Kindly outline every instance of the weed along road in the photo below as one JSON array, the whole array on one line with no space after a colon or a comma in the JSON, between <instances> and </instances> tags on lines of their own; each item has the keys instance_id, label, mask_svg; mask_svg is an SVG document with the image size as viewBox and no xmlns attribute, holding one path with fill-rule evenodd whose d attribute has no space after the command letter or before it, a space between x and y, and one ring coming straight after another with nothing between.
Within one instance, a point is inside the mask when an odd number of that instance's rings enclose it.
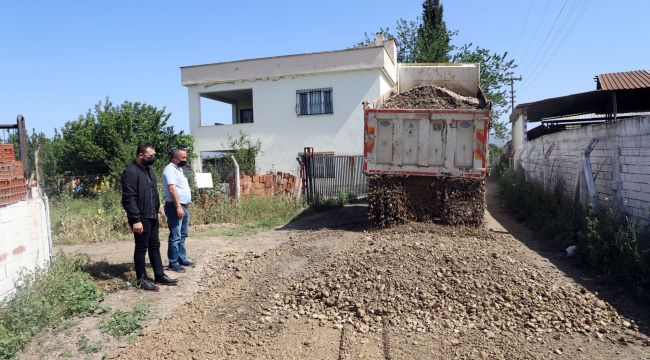
<instances>
[{"instance_id":1,"label":"weed along road","mask_svg":"<svg viewBox=\"0 0 650 360\"><path fill-rule=\"evenodd\" d=\"M112 355L120 359L516 359L644 359L650 356L649 341L633 320L625 317L612 305L562 272L527 244L530 239L515 238L505 226L488 213L485 228L440 225L431 223L407 223L390 229L372 230L367 222L367 206L356 205L309 216L270 232L278 243L264 252L222 256L212 259L203 281L209 283L192 298L158 322L144 329L133 343Z\"/></svg>"}]
</instances>

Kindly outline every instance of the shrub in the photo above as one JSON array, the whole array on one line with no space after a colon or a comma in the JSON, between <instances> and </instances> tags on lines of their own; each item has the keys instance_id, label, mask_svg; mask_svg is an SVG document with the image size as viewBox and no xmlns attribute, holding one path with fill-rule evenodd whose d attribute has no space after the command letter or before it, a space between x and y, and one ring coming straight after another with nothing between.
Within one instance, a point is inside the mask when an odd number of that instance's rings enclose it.
<instances>
[{"instance_id":1,"label":"shrub","mask_svg":"<svg viewBox=\"0 0 650 360\"><path fill-rule=\"evenodd\" d=\"M134 333L142 328L142 324L149 313L149 307L147 303L140 301L135 304L132 310L128 311L120 310L119 309L114 312L110 318L109 318L99 326L100 331L111 335L114 337L120 337Z\"/></svg>"},{"instance_id":2,"label":"shrub","mask_svg":"<svg viewBox=\"0 0 650 360\"><path fill-rule=\"evenodd\" d=\"M650 228L641 229L625 219L617 219L611 211L603 210L597 213L591 211L585 212L580 205L567 200L563 196L563 191L561 182L550 192L544 192L542 187L534 183L527 183L522 174L518 174L508 168L502 173L499 183L499 194L503 198L506 208L516 217L532 228L547 245L559 250L570 244L577 244L579 258L584 265L614 281L627 286L641 297L647 297L650 286Z\"/></svg>"},{"instance_id":3,"label":"shrub","mask_svg":"<svg viewBox=\"0 0 650 360\"><path fill-rule=\"evenodd\" d=\"M99 302L106 294L91 280L90 276L81 270L89 262L86 257L71 257L59 256L55 265L48 268L42 268L30 273L23 273L17 282L16 292L0 304L0 358L12 358L33 336L46 327L56 324L59 320L91 313L99 307Z\"/></svg>"}]
</instances>

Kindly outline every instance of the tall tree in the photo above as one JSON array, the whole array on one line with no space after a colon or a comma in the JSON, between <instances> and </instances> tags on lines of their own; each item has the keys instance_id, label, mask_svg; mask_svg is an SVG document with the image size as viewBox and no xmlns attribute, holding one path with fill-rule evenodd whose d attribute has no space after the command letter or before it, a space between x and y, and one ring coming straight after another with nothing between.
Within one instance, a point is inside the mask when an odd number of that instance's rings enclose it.
<instances>
[{"instance_id":1,"label":"tall tree","mask_svg":"<svg viewBox=\"0 0 650 360\"><path fill-rule=\"evenodd\" d=\"M414 62L421 63L449 62L449 53L452 48L450 44L451 35L447 30L446 25L443 19L443 7L438 0L425 0L423 3L423 10L422 21L418 28L416 42L416 54L414 58Z\"/></svg>"},{"instance_id":2,"label":"tall tree","mask_svg":"<svg viewBox=\"0 0 650 360\"><path fill-rule=\"evenodd\" d=\"M443 18L443 8L439 0L423 0L423 15L414 21L409 21L399 18L394 36L387 28L380 28L387 39L393 39L397 41L398 61L404 63L456 62L477 63L481 65L480 84L486 98L493 102L491 129L496 138L504 140L508 137L509 131L506 123L498 121L499 117L508 111L507 89L509 84L508 78L513 75L514 70L517 66L513 59L508 58L508 53L499 54L472 44L467 44L457 47L450 43L458 31L448 31ZM366 32L364 41L356 45L366 45L373 42Z\"/></svg>"}]
</instances>

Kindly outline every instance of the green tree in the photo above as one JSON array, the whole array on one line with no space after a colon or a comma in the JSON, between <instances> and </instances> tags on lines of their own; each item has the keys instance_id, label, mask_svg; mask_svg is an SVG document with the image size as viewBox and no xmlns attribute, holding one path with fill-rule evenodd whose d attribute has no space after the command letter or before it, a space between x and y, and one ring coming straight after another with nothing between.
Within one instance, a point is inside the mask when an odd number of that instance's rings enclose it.
<instances>
[{"instance_id":1,"label":"green tree","mask_svg":"<svg viewBox=\"0 0 650 360\"><path fill-rule=\"evenodd\" d=\"M228 137L228 141L226 147L233 152L233 155L238 163L240 174L253 175L256 173L256 164L255 162L257 157L261 152L262 145L259 139L255 141L247 134L240 130L239 137L236 138L231 136Z\"/></svg>"},{"instance_id":2,"label":"green tree","mask_svg":"<svg viewBox=\"0 0 650 360\"><path fill-rule=\"evenodd\" d=\"M133 160L137 144L147 142L155 145L159 160L154 166L156 173L160 173L165 165L171 149L179 146L191 148L194 139L181 131L177 133L168 123L171 115L164 110L143 103L126 101L119 105L115 105L107 98L105 102L99 102L94 108L74 121L68 121L60 131L55 131L54 137L43 146L43 173L48 182L60 183L61 178L72 176L94 180L108 178L114 185L125 167Z\"/></svg>"},{"instance_id":3,"label":"green tree","mask_svg":"<svg viewBox=\"0 0 650 360\"><path fill-rule=\"evenodd\" d=\"M503 140L507 138L509 134L509 129L505 123L498 121L499 117L509 110L508 92L509 78L514 75L514 70L517 66L512 59L508 59L508 53L497 54L478 46L474 46L470 43L462 46L452 56L452 62L476 63L480 64L480 85L484 93L486 98L492 102L492 120L491 128L497 138Z\"/></svg>"},{"instance_id":4,"label":"green tree","mask_svg":"<svg viewBox=\"0 0 650 360\"><path fill-rule=\"evenodd\" d=\"M451 44L452 39L459 32L447 30L443 17L443 8L439 0L423 0L423 16L411 22L401 18L397 21L395 34L391 33L389 28L380 28L386 39L397 41L398 62L407 63L445 62L450 61L454 62L477 63L481 65L480 84L486 98L492 102L492 118L491 129L497 139L505 140L509 135L508 124L498 121L499 117L508 111L508 100L507 95L509 83L508 78L514 74L514 70L517 66L513 59L509 58L507 52L499 54L472 44L466 44L458 47ZM367 45L374 42L365 32L365 39L358 46Z\"/></svg>"},{"instance_id":5,"label":"green tree","mask_svg":"<svg viewBox=\"0 0 650 360\"><path fill-rule=\"evenodd\" d=\"M415 39L415 49L414 62L419 63L428 63L449 62L449 53L451 49L450 41L452 34L447 31L446 25L443 19L443 7L438 0L424 0L422 20L418 28L417 35Z\"/></svg>"}]
</instances>

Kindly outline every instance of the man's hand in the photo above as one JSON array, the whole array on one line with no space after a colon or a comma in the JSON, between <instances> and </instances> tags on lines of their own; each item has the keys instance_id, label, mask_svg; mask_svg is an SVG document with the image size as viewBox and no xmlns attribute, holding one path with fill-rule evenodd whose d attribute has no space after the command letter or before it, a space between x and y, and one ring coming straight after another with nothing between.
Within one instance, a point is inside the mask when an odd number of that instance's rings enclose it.
<instances>
[{"instance_id":1,"label":"man's hand","mask_svg":"<svg viewBox=\"0 0 650 360\"><path fill-rule=\"evenodd\" d=\"M177 215L177 216L179 219L183 219L184 217L184 211L183 207L179 205L176 209Z\"/></svg>"},{"instance_id":2,"label":"man's hand","mask_svg":"<svg viewBox=\"0 0 650 360\"><path fill-rule=\"evenodd\" d=\"M134 234L138 234L138 235L143 233L143 226L142 222L136 222L138 223L134 223L132 227L132 230Z\"/></svg>"}]
</instances>

